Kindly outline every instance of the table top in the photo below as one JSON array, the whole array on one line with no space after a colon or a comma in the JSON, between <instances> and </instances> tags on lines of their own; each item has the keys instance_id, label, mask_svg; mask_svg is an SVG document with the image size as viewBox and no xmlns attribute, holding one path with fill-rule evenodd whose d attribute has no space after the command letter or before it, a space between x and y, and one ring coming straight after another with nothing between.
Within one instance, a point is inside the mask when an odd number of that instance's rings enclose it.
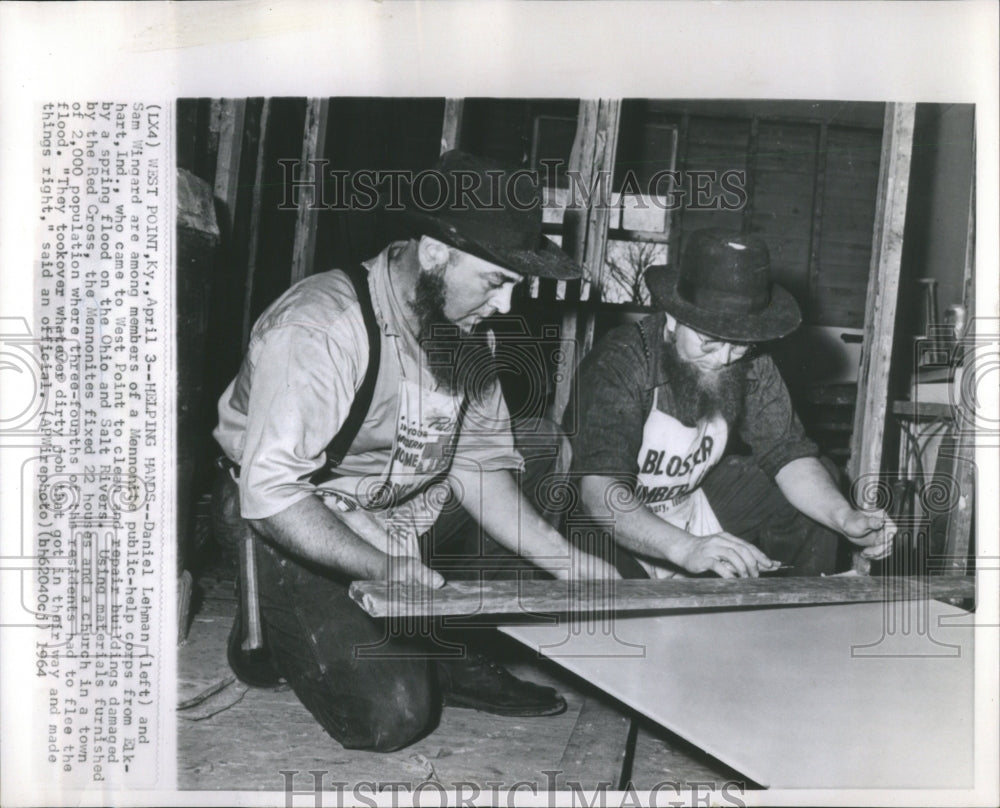
<instances>
[{"instance_id":1,"label":"table top","mask_svg":"<svg viewBox=\"0 0 1000 808\"><path fill-rule=\"evenodd\" d=\"M920 601L723 610L636 617L576 619L556 625L503 627L503 631L580 676L764 786L775 788L967 788L973 784L974 669L971 618L966 612L934 600Z\"/></svg>"}]
</instances>

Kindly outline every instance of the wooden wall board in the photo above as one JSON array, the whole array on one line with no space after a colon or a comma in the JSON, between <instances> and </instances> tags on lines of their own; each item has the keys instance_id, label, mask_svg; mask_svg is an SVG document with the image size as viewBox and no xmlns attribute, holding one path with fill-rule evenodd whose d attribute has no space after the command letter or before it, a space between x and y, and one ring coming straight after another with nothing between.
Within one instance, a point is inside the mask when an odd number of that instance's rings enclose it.
<instances>
[{"instance_id":1,"label":"wooden wall board","mask_svg":"<svg viewBox=\"0 0 1000 808\"><path fill-rule=\"evenodd\" d=\"M571 620L560 625L506 626L503 631L578 675L762 785L773 788L969 788L973 777L973 647L971 627L949 617L967 613L932 600L881 605L875 603L706 612L618 618L609 626ZM886 631L904 625L926 630ZM894 614L888 622L886 608L909 615Z\"/></svg>"},{"instance_id":2,"label":"wooden wall board","mask_svg":"<svg viewBox=\"0 0 1000 808\"><path fill-rule=\"evenodd\" d=\"M830 576L823 578L782 578L626 580L603 582L570 582L534 580L454 581L437 591L380 581L358 581L351 584L350 596L374 617L427 615L520 614L614 611L622 612L702 609L713 607L745 607L915 599L931 597L973 598L976 592L972 576L875 578Z\"/></svg>"}]
</instances>

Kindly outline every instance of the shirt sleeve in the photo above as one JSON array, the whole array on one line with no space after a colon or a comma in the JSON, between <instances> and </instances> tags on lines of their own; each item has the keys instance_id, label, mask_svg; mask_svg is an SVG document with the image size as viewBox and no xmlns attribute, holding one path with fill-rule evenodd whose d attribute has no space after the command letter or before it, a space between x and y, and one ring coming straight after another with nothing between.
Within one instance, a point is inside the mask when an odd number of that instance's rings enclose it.
<instances>
[{"instance_id":1,"label":"shirt sleeve","mask_svg":"<svg viewBox=\"0 0 1000 808\"><path fill-rule=\"evenodd\" d=\"M611 334L586 357L577 374L575 396L575 425L567 423L573 456L571 468L575 478L581 475L634 476L638 471L637 461L646 416L645 391L647 359L641 347L638 329L634 326L627 326Z\"/></svg>"},{"instance_id":2,"label":"shirt sleeve","mask_svg":"<svg viewBox=\"0 0 1000 808\"><path fill-rule=\"evenodd\" d=\"M308 325L288 324L271 329L262 336L254 352L254 366L247 407L245 436L240 475L241 510L244 518L259 519L274 515L313 493L314 487L307 479L325 463L325 448L346 419L361 373L367 362L367 345L349 350L325 330Z\"/></svg>"},{"instance_id":3,"label":"shirt sleeve","mask_svg":"<svg viewBox=\"0 0 1000 808\"><path fill-rule=\"evenodd\" d=\"M524 460L515 448L509 412L503 397L501 386L498 380L481 400L470 401L461 425L453 461L456 466L491 471L503 469L522 469Z\"/></svg>"},{"instance_id":4,"label":"shirt sleeve","mask_svg":"<svg viewBox=\"0 0 1000 808\"><path fill-rule=\"evenodd\" d=\"M748 376L748 385L744 418L740 426L740 435L751 449L756 461L764 472L773 477L788 463L798 458L818 455L817 446L806 436L800 421L794 411L788 390L772 359L767 355L756 358Z\"/></svg>"}]
</instances>

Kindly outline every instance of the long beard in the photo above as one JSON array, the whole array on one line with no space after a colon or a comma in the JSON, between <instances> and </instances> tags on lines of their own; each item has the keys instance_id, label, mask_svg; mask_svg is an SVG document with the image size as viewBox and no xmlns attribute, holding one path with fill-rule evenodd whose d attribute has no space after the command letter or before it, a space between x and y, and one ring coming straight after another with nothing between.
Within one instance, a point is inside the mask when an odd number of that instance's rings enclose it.
<instances>
[{"instance_id":1,"label":"long beard","mask_svg":"<svg viewBox=\"0 0 1000 808\"><path fill-rule=\"evenodd\" d=\"M661 354L661 361L673 400L672 415L687 427L693 427L699 422L720 414L731 428L739 422L743 413L747 374L749 362L742 359L718 371L707 372L679 358L673 341L669 341L664 344Z\"/></svg>"},{"instance_id":2,"label":"long beard","mask_svg":"<svg viewBox=\"0 0 1000 808\"><path fill-rule=\"evenodd\" d=\"M488 327L478 326L469 334L464 334L444 313L446 295L443 277L421 270L416 282L414 299L411 306L418 318L418 340L423 352L423 358L437 385L451 395L464 396L472 401L482 401L498 382Z\"/></svg>"}]
</instances>

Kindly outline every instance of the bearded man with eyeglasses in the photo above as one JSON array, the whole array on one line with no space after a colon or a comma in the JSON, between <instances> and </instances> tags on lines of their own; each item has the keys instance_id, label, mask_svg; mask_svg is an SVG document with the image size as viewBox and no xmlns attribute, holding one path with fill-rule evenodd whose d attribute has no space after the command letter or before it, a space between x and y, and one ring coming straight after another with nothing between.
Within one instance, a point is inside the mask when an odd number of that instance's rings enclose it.
<instances>
[{"instance_id":1,"label":"bearded man with eyeglasses","mask_svg":"<svg viewBox=\"0 0 1000 808\"><path fill-rule=\"evenodd\" d=\"M856 511L841 493L833 466L819 457L816 445L806 437L775 363L758 345L789 335L801 324L801 313L792 295L771 280L768 247L759 237L709 228L688 234L680 266L651 267L645 275L656 313L610 332L587 357L578 372L578 398L565 423L573 447L572 474L578 484L583 507L591 517L614 523L614 561L624 577L662 577L713 572L722 577L753 577L780 569L793 576L836 572L841 536L860 547L865 557L879 559L890 553L896 528L882 511ZM749 454L725 453L735 434L749 449Z\"/></svg>"}]
</instances>

